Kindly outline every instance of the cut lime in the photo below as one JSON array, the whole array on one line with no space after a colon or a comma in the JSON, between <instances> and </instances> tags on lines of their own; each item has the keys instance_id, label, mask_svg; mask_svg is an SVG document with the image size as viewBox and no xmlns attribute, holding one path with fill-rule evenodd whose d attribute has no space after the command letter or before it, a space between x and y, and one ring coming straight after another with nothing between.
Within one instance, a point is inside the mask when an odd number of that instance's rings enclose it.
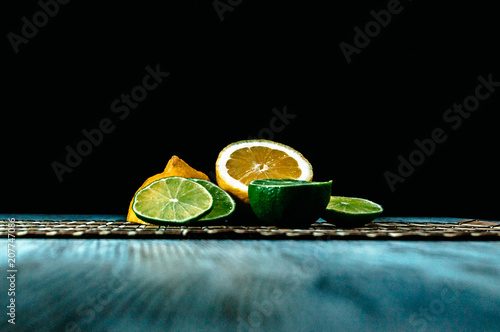
<instances>
[{"instance_id":1,"label":"cut lime","mask_svg":"<svg viewBox=\"0 0 500 332\"><path fill-rule=\"evenodd\" d=\"M214 201L213 205L209 213L196 220L197 221L207 221L220 220L228 217L234 212L235 208L235 202L231 196L225 191L213 183L209 181L195 178L189 179L201 185L208 190L212 197Z\"/></svg>"},{"instance_id":2,"label":"cut lime","mask_svg":"<svg viewBox=\"0 0 500 332\"><path fill-rule=\"evenodd\" d=\"M321 217L327 221L331 222L339 226L350 226L352 227L362 225L370 222L378 217L383 211L382 206L366 199L349 197L335 196L331 196L326 209Z\"/></svg>"},{"instance_id":3,"label":"cut lime","mask_svg":"<svg viewBox=\"0 0 500 332\"><path fill-rule=\"evenodd\" d=\"M156 181L138 191L134 198L132 209L139 218L151 223L165 222L168 223L184 223L200 217L211 209L213 203L213 199L209 191L199 184L191 180L180 177L167 177Z\"/></svg>"},{"instance_id":4,"label":"cut lime","mask_svg":"<svg viewBox=\"0 0 500 332\"><path fill-rule=\"evenodd\" d=\"M312 182L299 180L283 179L261 179L250 182L248 192L251 207L258 219L266 223L276 224L282 226L307 226L314 222L319 218L321 213L325 210L330 198L332 181L324 182Z\"/></svg>"}]
</instances>

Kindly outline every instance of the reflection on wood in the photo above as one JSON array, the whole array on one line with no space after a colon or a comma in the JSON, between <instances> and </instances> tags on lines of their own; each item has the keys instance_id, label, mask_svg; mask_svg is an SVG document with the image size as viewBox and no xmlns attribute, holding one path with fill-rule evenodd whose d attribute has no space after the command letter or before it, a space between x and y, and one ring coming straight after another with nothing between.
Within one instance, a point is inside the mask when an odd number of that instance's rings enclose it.
<instances>
[{"instance_id":1,"label":"reflection on wood","mask_svg":"<svg viewBox=\"0 0 500 332\"><path fill-rule=\"evenodd\" d=\"M425 325L433 330L448 330L458 327L484 331L497 329L496 317L500 315L500 289L497 282L500 269L498 262L499 242L367 241L307 241L163 240L17 239L19 275L17 296L19 324L24 330L113 331L307 331L416 330ZM6 261L6 251L1 250L0 259Z\"/></svg>"}]
</instances>

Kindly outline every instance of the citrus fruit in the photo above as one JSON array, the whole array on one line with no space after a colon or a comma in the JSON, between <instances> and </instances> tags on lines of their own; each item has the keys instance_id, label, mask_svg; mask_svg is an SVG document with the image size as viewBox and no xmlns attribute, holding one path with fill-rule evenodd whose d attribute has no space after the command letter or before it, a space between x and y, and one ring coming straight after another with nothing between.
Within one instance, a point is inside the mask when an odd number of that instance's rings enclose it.
<instances>
[{"instance_id":1,"label":"citrus fruit","mask_svg":"<svg viewBox=\"0 0 500 332\"><path fill-rule=\"evenodd\" d=\"M331 196L326 209L323 213L321 217L327 221L331 222L338 226L347 227L351 227L360 226L369 222L377 218L383 211L382 206L366 199L350 197L335 196Z\"/></svg>"},{"instance_id":2,"label":"citrus fruit","mask_svg":"<svg viewBox=\"0 0 500 332\"><path fill-rule=\"evenodd\" d=\"M219 154L216 164L216 177L218 185L242 202L249 203L248 192L248 186L251 181L258 179L294 179L307 181L311 181L313 175L312 166L302 154L287 145L267 140L246 140L233 143L225 147Z\"/></svg>"},{"instance_id":3,"label":"citrus fruit","mask_svg":"<svg viewBox=\"0 0 500 332\"><path fill-rule=\"evenodd\" d=\"M208 212L211 208L213 204L213 199L209 191L199 184L186 178L178 177L168 177L153 182L142 189L135 195L132 207L137 216L144 220L154 223L183 223L197 218Z\"/></svg>"},{"instance_id":4,"label":"citrus fruit","mask_svg":"<svg viewBox=\"0 0 500 332\"><path fill-rule=\"evenodd\" d=\"M208 221L221 220L230 216L234 212L235 208L235 202L233 198L225 191L213 183L209 181L201 179L191 178L191 180L201 185L206 189L207 189L212 196L214 202L212 207L208 214L204 215L195 221Z\"/></svg>"},{"instance_id":5,"label":"citrus fruit","mask_svg":"<svg viewBox=\"0 0 500 332\"><path fill-rule=\"evenodd\" d=\"M290 225L309 225L317 220L325 209L330 199L331 191L332 181L324 182L313 182L289 179L259 179L250 182L248 190L250 206L258 219L266 223L275 224L283 226Z\"/></svg>"},{"instance_id":6,"label":"citrus fruit","mask_svg":"<svg viewBox=\"0 0 500 332\"><path fill-rule=\"evenodd\" d=\"M150 177L144 182L134 195L140 190L146 186L157 180L168 177L174 176L178 176L186 178L199 178L207 180L209 179L207 175L194 169L181 159L174 155L168 162L163 172ZM130 203L127 216L127 221L134 222L142 224L147 224L146 222L138 218L134 212L132 206L134 199L133 197Z\"/></svg>"}]
</instances>

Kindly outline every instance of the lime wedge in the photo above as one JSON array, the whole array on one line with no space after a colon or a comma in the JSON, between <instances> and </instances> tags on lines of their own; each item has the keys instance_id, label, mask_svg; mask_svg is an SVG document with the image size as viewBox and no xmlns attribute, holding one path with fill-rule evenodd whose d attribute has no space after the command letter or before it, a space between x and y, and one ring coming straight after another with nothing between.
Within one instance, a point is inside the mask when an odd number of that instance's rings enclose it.
<instances>
[{"instance_id":1,"label":"lime wedge","mask_svg":"<svg viewBox=\"0 0 500 332\"><path fill-rule=\"evenodd\" d=\"M213 203L213 199L209 191L199 184L186 178L178 177L167 177L153 182L139 191L135 195L132 207L133 210L139 218L151 223L184 223L200 217L211 209Z\"/></svg>"},{"instance_id":2,"label":"lime wedge","mask_svg":"<svg viewBox=\"0 0 500 332\"><path fill-rule=\"evenodd\" d=\"M321 217L327 221L331 222L338 226L357 226L365 224L374 220L383 212L382 206L366 199L350 197L335 196L331 196L326 209Z\"/></svg>"},{"instance_id":3,"label":"lime wedge","mask_svg":"<svg viewBox=\"0 0 500 332\"><path fill-rule=\"evenodd\" d=\"M328 204L331 192L332 181L324 182L315 182L287 179L260 179L250 182L248 190L250 205L253 211L259 220L263 222L281 226L308 226L317 220Z\"/></svg>"},{"instance_id":4,"label":"lime wedge","mask_svg":"<svg viewBox=\"0 0 500 332\"><path fill-rule=\"evenodd\" d=\"M191 178L190 180L195 182L201 185L206 189L207 189L212 196L214 202L212 207L208 214L204 215L195 221L209 221L220 220L228 217L234 212L235 208L235 202L233 198L225 191L218 186L211 182L203 179Z\"/></svg>"}]
</instances>

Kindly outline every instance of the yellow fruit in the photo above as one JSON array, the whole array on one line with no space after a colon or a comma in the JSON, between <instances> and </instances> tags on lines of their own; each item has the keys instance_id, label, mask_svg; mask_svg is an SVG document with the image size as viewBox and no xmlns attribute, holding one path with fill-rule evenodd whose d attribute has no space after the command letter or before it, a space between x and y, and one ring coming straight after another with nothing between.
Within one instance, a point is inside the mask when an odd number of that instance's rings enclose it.
<instances>
[{"instance_id":1,"label":"yellow fruit","mask_svg":"<svg viewBox=\"0 0 500 332\"><path fill-rule=\"evenodd\" d=\"M304 158L302 154L290 147L279 143L267 140L246 140L233 143L224 148L220 153L216 162L216 179L219 186L244 203L249 203L248 194L248 185L252 180L261 179L293 179L311 181L313 176L312 167L310 163Z\"/></svg>"},{"instance_id":2,"label":"yellow fruit","mask_svg":"<svg viewBox=\"0 0 500 332\"><path fill-rule=\"evenodd\" d=\"M209 180L207 175L194 169L181 159L175 155L171 157L163 172L155 175L148 178L136 192L153 182L160 179L173 176L177 176L187 178L198 178L200 179ZM133 196L128 209L127 221L134 222L142 224L149 224L139 219L136 215L132 209Z\"/></svg>"}]
</instances>

